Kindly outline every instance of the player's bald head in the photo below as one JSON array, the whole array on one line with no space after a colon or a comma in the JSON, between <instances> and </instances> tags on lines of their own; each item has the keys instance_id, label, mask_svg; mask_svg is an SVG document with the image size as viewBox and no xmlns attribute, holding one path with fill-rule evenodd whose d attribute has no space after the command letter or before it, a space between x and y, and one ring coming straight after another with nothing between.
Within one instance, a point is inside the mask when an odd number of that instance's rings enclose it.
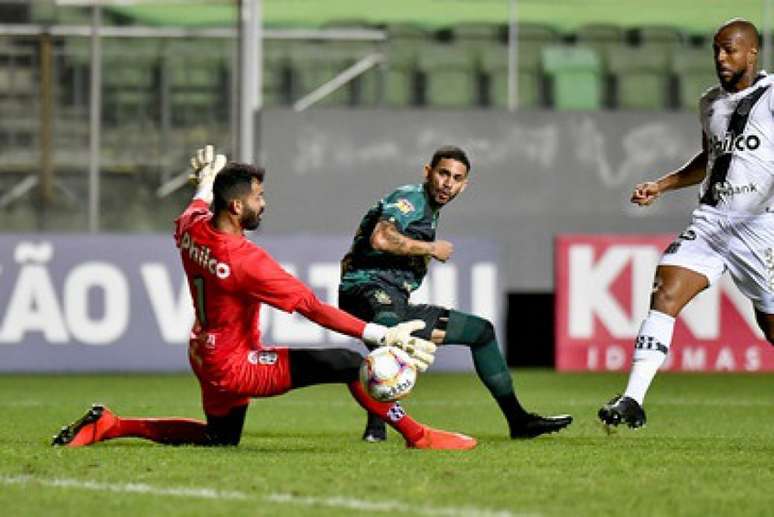
<instances>
[{"instance_id":1,"label":"player's bald head","mask_svg":"<svg viewBox=\"0 0 774 517\"><path fill-rule=\"evenodd\" d=\"M716 41L721 38L740 38L748 45L752 48L760 49L761 43L760 35L755 25L745 19L739 18L734 18L727 21L720 26L715 33L714 37Z\"/></svg>"}]
</instances>

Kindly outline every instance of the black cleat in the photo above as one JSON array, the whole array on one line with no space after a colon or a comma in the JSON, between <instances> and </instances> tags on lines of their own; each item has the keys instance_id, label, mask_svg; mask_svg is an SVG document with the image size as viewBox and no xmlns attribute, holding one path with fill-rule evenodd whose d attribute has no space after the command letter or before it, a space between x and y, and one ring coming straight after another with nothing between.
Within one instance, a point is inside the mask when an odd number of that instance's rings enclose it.
<instances>
[{"instance_id":1,"label":"black cleat","mask_svg":"<svg viewBox=\"0 0 774 517\"><path fill-rule=\"evenodd\" d=\"M70 444L84 427L99 420L105 410L104 406L95 403L82 417L67 426L62 427L58 434L54 436L51 445L54 446L64 446Z\"/></svg>"},{"instance_id":2,"label":"black cleat","mask_svg":"<svg viewBox=\"0 0 774 517\"><path fill-rule=\"evenodd\" d=\"M646 414L640 404L630 397L618 395L598 410L598 418L607 426L617 426L622 422L627 424L629 428L636 429L645 426L646 422Z\"/></svg>"},{"instance_id":3,"label":"black cleat","mask_svg":"<svg viewBox=\"0 0 774 517\"><path fill-rule=\"evenodd\" d=\"M368 414L368 421L362 437L363 440L370 443L376 443L386 441L386 426L384 422L374 415Z\"/></svg>"},{"instance_id":4,"label":"black cleat","mask_svg":"<svg viewBox=\"0 0 774 517\"><path fill-rule=\"evenodd\" d=\"M525 419L512 425L510 429L510 438L534 438L541 435L560 431L571 424L573 420L572 416L568 415L561 415L544 417L530 412Z\"/></svg>"}]
</instances>

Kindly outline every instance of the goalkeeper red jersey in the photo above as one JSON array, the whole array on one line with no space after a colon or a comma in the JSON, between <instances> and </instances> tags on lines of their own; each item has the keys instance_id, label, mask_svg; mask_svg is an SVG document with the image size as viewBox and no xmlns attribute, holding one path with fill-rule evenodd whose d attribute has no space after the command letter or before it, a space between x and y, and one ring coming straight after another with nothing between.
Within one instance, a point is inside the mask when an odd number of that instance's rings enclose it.
<instances>
[{"instance_id":1,"label":"goalkeeper red jersey","mask_svg":"<svg viewBox=\"0 0 774 517\"><path fill-rule=\"evenodd\" d=\"M287 272L264 250L241 235L233 235L217 231L211 224L212 214L205 202L195 199L176 221L175 239L180 252L196 314L192 339L205 340L207 351L206 362L224 365L238 351L262 348L259 321L261 304L265 303L287 312L297 311L313 321L332 330L354 337L361 337L365 323L329 305L320 302L310 288Z\"/></svg>"}]
</instances>

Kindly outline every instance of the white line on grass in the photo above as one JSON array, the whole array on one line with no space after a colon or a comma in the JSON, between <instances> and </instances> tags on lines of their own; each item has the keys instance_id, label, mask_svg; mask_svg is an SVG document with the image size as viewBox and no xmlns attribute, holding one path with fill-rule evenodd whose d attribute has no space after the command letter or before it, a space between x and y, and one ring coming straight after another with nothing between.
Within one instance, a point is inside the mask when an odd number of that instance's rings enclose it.
<instances>
[{"instance_id":1,"label":"white line on grass","mask_svg":"<svg viewBox=\"0 0 774 517\"><path fill-rule=\"evenodd\" d=\"M435 507L423 505L418 506L409 504L389 501L372 501L343 497L319 497L297 496L290 494L272 494L264 498L268 501L278 503L286 503L312 507L329 507L356 510L362 512L397 512L418 515L449 517L537 517L541 514L529 513L515 513L505 510L491 510L472 507Z\"/></svg>"},{"instance_id":2,"label":"white line on grass","mask_svg":"<svg viewBox=\"0 0 774 517\"><path fill-rule=\"evenodd\" d=\"M57 488L144 494L159 496L175 496L223 500L262 499L269 503L295 505L313 507L329 507L366 512L403 513L436 517L540 517L535 513L514 513L507 510L493 510L471 507L436 507L424 505L419 506L391 501L375 501L343 497L317 497L278 493L274 493L262 496L236 491L221 491L209 488L162 487L139 483L102 483L88 480L66 479L47 479L24 475L18 476L0 476L0 485L34 485Z\"/></svg>"},{"instance_id":3,"label":"white line on grass","mask_svg":"<svg viewBox=\"0 0 774 517\"><path fill-rule=\"evenodd\" d=\"M158 487L141 483L129 483L119 484L101 483L87 480L67 479L44 479L27 476L4 476L0 478L0 483L7 485L38 485L59 488L73 488L77 489L123 493L135 493L166 496L176 496L212 499L249 499L249 495L241 492L231 491L220 491L208 488Z\"/></svg>"}]
</instances>

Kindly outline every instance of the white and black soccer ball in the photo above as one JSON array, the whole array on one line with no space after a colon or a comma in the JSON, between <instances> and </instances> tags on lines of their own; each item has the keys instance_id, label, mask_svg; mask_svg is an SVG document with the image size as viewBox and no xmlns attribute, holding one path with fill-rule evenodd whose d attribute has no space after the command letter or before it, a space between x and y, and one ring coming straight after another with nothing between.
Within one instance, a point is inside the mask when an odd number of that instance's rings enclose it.
<instances>
[{"instance_id":1,"label":"white and black soccer ball","mask_svg":"<svg viewBox=\"0 0 774 517\"><path fill-rule=\"evenodd\" d=\"M417 371L407 353L396 347L384 346L376 349L367 355L360 368L360 380L368 394L376 400L384 402L395 401L408 395L416 383Z\"/></svg>"}]
</instances>

